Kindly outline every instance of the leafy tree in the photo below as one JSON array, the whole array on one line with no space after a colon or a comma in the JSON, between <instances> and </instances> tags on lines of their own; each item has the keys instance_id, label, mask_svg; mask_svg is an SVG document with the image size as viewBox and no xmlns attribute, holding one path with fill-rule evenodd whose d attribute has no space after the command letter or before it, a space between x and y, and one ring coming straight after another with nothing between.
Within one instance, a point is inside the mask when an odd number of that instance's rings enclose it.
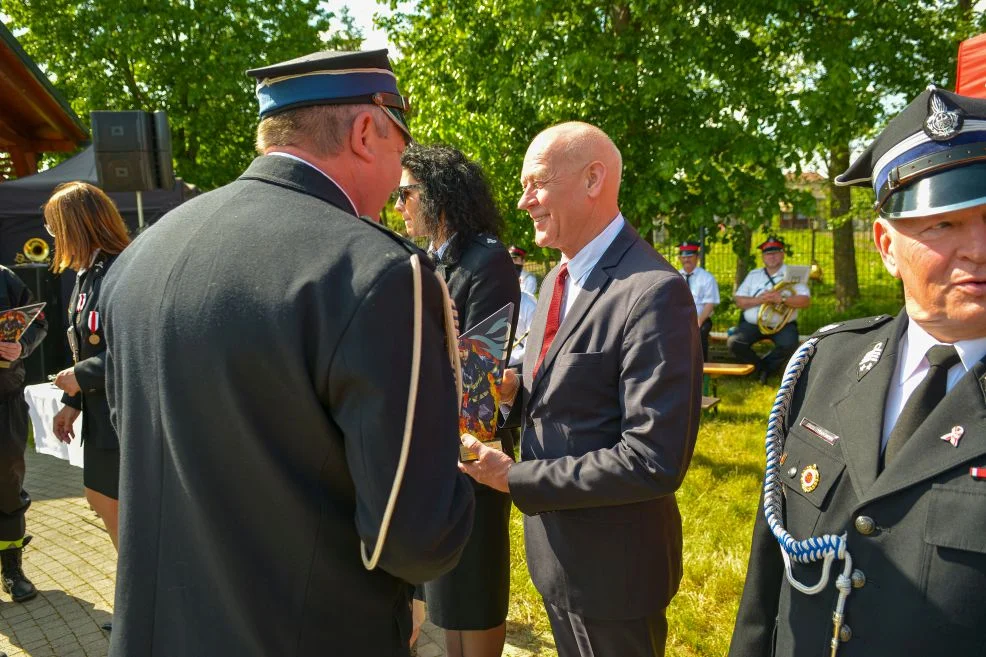
<instances>
[{"instance_id":1,"label":"leafy tree","mask_svg":"<svg viewBox=\"0 0 986 657\"><path fill-rule=\"evenodd\" d=\"M244 73L249 68L295 57L318 49L354 49L362 41L345 9L339 17L343 29L328 36L333 15L316 0L25 0L3 4L23 47L48 74L85 122L91 110L166 110L170 119L176 174L207 189L233 180L254 155L253 138L257 115L253 83Z\"/></svg>"},{"instance_id":2,"label":"leafy tree","mask_svg":"<svg viewBox=\"0 0 986 657\"><path fill-rule=\"evenodd\" d=\"M754 1L746 7L752 15L761 14L753 39L772 55L768 65L785 73L776 78L775 92L785 101L776 125L778 141L789 152L805 160L816 159L825 162L830 182L830 223L834 229L835 289L839 311L848 309L859 297L849 189L834 186L832 180L849 166L852 147L871 135L931 82L946 88L953 73L957 42L974 34L972 10L966 0L832 0L783 3Z\"/></svg>"},{"instance_id":3,"label":"leafy tree","mask_svg":"<svg viewBox=\"0 0 986 657\"><path fill-rule=\"evenodd\" d=\"M518 0L420 0L412 10L381 21L405 57L399 62L400 79L414 106L413 129L418 140L448 142L478 159L487 170L509 219L507 239L530 247L533 233L527 216L514 209L519 195L519 174L526 147L537 131L557 122L576 119L594 123L607 132L623 152L624 170L621 205L626 217L647 237L656 224L676 239L696 235L704 228L710 240L728 239L733 223L760 225L772 218L785 191L778 146L762 125L779 111L771 89L773 72L761 65L765 55L741 20L743 1L723 0L714 7L666 0L602 2L591 0L544 0L535 4Z\"/></svg>"}]
</instances>

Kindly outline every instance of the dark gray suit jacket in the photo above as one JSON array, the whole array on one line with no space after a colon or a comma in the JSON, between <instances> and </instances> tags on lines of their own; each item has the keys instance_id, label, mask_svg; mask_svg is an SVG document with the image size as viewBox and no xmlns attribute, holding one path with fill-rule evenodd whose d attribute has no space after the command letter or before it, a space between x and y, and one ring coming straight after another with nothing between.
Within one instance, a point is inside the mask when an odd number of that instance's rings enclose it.
<instances>
[{"instance_id":1,"label":"dark gray suit jacket","mask_svg":"<svg viewBox=\"0 0 986 657\"><path fill-rule=\"evenodd\" d=\"M681 520L674 494L682 481L691 458L699 421L702 375L702 356L694 303L683 278L626 224L586 280L535 377L531 377L541 346L557 268L546 277L533 322L524 367L522 460L509 471L509 484L514 503L524 513L527 560L533 583L548 603L598 620L638 618L665 607L677 590L682 574Z\"/></svg>"},{"instance_id":2,"label":"dark gray suit jacket","mask_svg":"<svg viewBox=\"0 0 986 657\"><path fill-rule=\"evenodd\" d=\"M845 622L852 636L838 648L839 657L898 657L902 655L986 655L986 481L970 476L970 466L986 466L986 366L981 361L959 381L885 469L877 474L885 403L899 355L898 346L908 320L903 312L893 321L887 316L854 320L826 333L799 381L791 407L781 472L786 528L798 540L825 534L846 534L853 567L865 576L865 585L851 590L845 605ZM729 656L828 657L837 594L835 578L844 566L840 560L833 564L830 584L819 594L807 596L793 589L786 579L779 546L763 517L762 500L757 512L747 579L732 640ZM810 585L819 581L821 565L796 565L794 571L800 581ZM817 485L809 491L800 485L801 473L811 465L818 471ZM940 438L957 425L965 429L957 447ZM872 531L865 534L856 528L859 517L872 519Z\"/></svg>"},{"instance_id":3,"label":"dark gray suit jacket","mask_svg":"<svg viewBox=\"0 0 986 657\"><path fill-rule=\"evenodd\" d=\"M441 292L427 256L382 227L354 216L343 192L317 170L286 157L260 156L236 182L182 204L141 235L119 257L102 285L107 341L107 388L113 419L121 440L121 522L115 617L110 652L114 657L247 657L339 655L407 655L410 624L407 583L429 580L454 567L471 530L474 498L469 480L457 470L458 418L452 371L445 350ZM360 539L373 551L400 453L407 405L413 331L411 253L420 253L423 266L423 337L420 378L410 455L379 567L370 573L360 561Z\"/></svg>"}]
</instances>

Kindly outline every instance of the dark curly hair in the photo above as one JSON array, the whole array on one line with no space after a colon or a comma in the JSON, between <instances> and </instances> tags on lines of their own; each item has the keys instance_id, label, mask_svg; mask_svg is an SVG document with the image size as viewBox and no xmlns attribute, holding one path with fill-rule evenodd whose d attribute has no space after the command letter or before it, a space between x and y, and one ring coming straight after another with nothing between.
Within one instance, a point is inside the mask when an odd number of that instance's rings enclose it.
<instances>
[{"instance_id":1,"label":"dark curly hair","mask_svg":"<svg viewBox=\"0 0 986 657\"><path fill-rule=\"evenodd\" d=\"M499 238L503 225L502 218L494 200L487 178L479 165L467 159L462 152L445 145L425 146L413 142L404 152L401 163L422 186L419 198L419 206L427 232L433 236L440 232L455 233L456 250L477 234L490 234Z\"/></svg>"}]
</instances>

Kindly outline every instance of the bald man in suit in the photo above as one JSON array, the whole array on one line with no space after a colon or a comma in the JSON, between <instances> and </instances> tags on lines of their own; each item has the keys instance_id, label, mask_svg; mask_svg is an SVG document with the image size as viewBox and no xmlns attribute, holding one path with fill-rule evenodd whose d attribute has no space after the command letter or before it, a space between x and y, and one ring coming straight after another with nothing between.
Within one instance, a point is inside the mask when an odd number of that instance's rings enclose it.
<instances>
[{"instance_id":1,"label":"bald man in suit","mask_svg":"<svg viewBox=\"0 0 986 657\"><path fill-rule=\"evenodd\" d=\"M537 246L559 249L563 258L544 280L525 355L522 386L513 376L504 377L503 398L514 404L507 424L515 420L523 427L520 463L465 436L463 442L479 452L479 460L459 467L479 481L509 494L523 513L528 566L533 581L544 600L560 657L664 655L667 631L665 609L677 590L682 574L681 520L675 497L691 458L699 420L702 356L695 306L683 277L624 220L617 203L622 163L619 150L602 130L584 123L566 123L549 128L536 137L526 153L521 179L523 190L518 206L532 218Z\"/></svg>"}]
</instances>

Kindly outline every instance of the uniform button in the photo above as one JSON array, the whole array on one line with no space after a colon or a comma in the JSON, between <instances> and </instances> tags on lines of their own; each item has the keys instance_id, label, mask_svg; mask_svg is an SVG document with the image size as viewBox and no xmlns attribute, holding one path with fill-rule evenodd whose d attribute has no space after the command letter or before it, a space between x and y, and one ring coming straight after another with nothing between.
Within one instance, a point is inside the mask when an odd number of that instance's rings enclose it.
<instances>
[{"instance_id":1,"label":"uniform button","mask_svg":"<svg viewBox=\"0 0 986 657\"><path fill-rule=\"evenodd\" d=\"M797 474L797 468L795 467L791 467L788 471L788 476L794 478Z\"/></svg>"},{"instance_id":2,"label":"uniform button","mask_svg":"<svg viewBox=\"0 0 986 657\"><path fill-rule=\"evenodd\" d=\"M852 632L851 628L847 624L843 624L840 628L839 633L839 637L840 641L844 643L849 641L852 637Z\"/></svg>"},{"instance_id":3,"label":"uniform button","mask_svg":"<svg viewBox=\"0 0 986 657\"><path fill-rule=\"evenodd\" d=\"M860 534L869 535L875 531L876 525L873 519L867 516L858 516L855 521L855 528Z\"/></svg>"},{"instance_id":4,"label":"uniform button","mask_svg":"<svg viewBox=\"0 0 986 657\"><path fill-rule=\"evenodd\" d=\"M862 570L854 569L851 575L851 581L852 587L857 589L861 588L865 585L866 581L866 577Z\"/></svg>"}]
</instances>

